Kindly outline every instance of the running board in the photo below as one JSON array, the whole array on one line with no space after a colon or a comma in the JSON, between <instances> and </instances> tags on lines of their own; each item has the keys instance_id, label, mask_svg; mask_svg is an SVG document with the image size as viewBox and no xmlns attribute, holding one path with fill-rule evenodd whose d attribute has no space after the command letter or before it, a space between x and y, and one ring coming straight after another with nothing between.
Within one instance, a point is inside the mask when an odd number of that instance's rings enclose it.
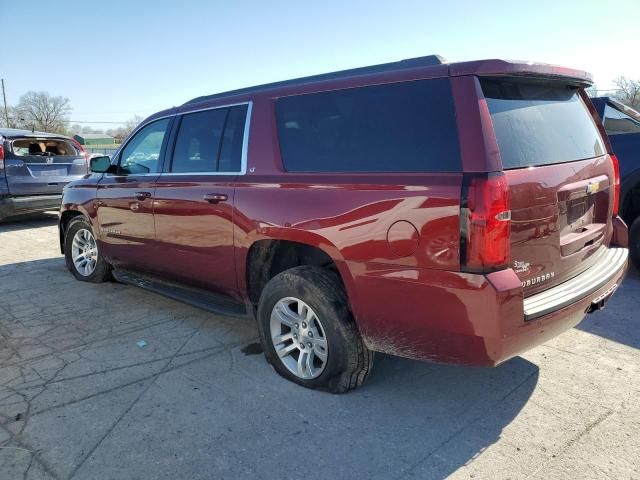
<instances>
[{"instance_id":1,"label":"running board","mask_svg":"<svg viewBox=\"0 0 640 480\"><path fill-rule=\"evenodd\" d=\"M118 282L139 287L144 289L218 315L241 317L250 317L245 305L227 296L215 293L202 289L168 281L159 279L155 277L139 273L126 270L113 270L113 276Z\"/></svg>"}]
</instances>

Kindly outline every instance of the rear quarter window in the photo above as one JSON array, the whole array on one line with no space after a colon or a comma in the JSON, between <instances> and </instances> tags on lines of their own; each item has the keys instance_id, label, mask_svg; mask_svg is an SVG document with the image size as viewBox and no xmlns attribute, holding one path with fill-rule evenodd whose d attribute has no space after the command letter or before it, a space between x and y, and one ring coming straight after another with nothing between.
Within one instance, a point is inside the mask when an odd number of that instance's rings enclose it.
<instances>
[{"instance_id":1,"label":"rear quarter window","mask_svg":"<svg viewBox=\"0 0 640 480\"><path fill-rule=\"evenodd\" d=\"M594 120L576 88L559 84L531 83L515 80L505 80L481 79L481 86L489 108L504 168L508 169L561 163L590 158L606 153L602 140Z\"/></svg>"},{"instance_id":2,"label":"rear quarter window","mask_svg":"<svg viewBox=\"0 0 640 480\"><path fill-rule=\"evenodd\" d=\"M364 87L287 97L276 100L276 114L281 153L285 170L292 172L436 172L459 171L461 166L454 108L449 79L434 79Z\"/></svg>"}]
</instances>

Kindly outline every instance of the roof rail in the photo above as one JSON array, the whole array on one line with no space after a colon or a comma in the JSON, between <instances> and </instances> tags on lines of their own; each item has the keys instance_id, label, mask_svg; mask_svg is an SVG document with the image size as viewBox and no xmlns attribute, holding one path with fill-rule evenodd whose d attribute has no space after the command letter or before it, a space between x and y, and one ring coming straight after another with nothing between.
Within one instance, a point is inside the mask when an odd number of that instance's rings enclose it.
<instances>
[{"instance_id":1,"label":"roof rail","mask_svg":"<svg viewBox=\"0 0 640 480\"><path fill-rule=\"evenodd\" d=\"M298 78L239 89L195 98L182 105L188 105L222 97L252 93L259 91L292 85L344 78L355 76L393 71L412 68L427 67L441 65L448 62L441 55L428 55L387 63L321 74Z\"/></svg>"}]
</instances>

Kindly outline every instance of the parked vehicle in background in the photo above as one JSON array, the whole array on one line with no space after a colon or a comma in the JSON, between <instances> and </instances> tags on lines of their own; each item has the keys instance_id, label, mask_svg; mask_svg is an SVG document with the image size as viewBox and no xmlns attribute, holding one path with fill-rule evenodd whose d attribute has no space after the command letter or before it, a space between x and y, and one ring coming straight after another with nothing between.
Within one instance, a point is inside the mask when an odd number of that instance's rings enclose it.
<instances>
[{"instance_id":1,"label":"parked vehicle in background","mask_svg":"<svg viewBox=\"0 0 640 480\"><path fill-rule=\"evenodd\" d=\"M633 109L610 97L599 97L591 99L604 124L605 129L609 137L613 151L619 160L621 181L620 215L629 226L630 250L631 257L636 268L640 269L640 113Z\"/></svg>"},{"instance_id":2,"label":"parked vehicle in background","mask_svg":"<svg viewBox=\"0 0 640 480\"><path fill-rule=\"evenodd\" d=\"M88 173L88 159L82 147L74 140L68 137L48 133L25 130L2 128L0 132L0 220L7 217L18 214L59 209L61 201L63 188L68 182L80 178Z\"/></svg>"},{"instance_id":3,"label":"parked vehicle in background","mask_svg":"<svg viewBox=\"0 0 640 480\"><path fill-rule=\"evenodd\" d=\"M179 107L159 112L142 122L112 158L91 159L93 174L65 188L59 226L61 246L69 269L78 280L96 282L114 278L226 315L255 315L266 358L282 376L307 387L343 392L363 384L371 369L374 351L431 361L494 366L578 324L586 314L602 308L624 278L628 257L626 224L618 217L619 180L617 163L584 88L592 82L585 72L547 65L513 63L497 60L444 64L437 55L415 59L298 79L197 98Z\"/></svg>"},{"instance_id":4,"label":"parked vehicle in background","mask_svg":"<svg viewBox=\"0 0 640 480\"><path fill-rule=\"evenodd\" d=\"M87 156L89 159L94 158L102 157L106 156L110 158L112 156L104 153L87 153Z\"/></svg>"}]
</instances>

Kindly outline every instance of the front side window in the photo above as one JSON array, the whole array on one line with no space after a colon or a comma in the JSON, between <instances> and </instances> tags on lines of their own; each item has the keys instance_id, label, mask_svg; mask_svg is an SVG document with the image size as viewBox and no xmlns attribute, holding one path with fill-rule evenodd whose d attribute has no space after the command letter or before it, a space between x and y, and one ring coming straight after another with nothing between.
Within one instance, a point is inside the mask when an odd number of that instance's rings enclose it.
<instances>
[{"instance_id":1,"label":"front side window","mask_svg":"<svg viewBox=\"0 0 640 480\"><path fill-rule=\"evenodd\" d=\"M282 159L286 170L292 172L436 172L459 171L461 164L454 107L449 79L433 79L363 87L280 98L276 102L277 123Z\"/></svg>"},{"instance_id":2,"label":"front side window","mask_svg":"<svg viewBox=\"0 0 640 480\"><path fill-rule=\"evenodd\" d=\"M163 119L152 123L144 127L139 131L135 135L124 148L120 156L120 173L125 174L136 174L159 173L161 168L160 161L160 156L162 147L169 123L169 119Z\"/></svg>"},{"instance_id":3,"label":"front side window","mask_svg":"<svg viewBox=\"0 0 640 480\"><path fill-rule=\"evenodd\" d=\"M242 142L247 106L243 105L234 107L213 109L199 112L184 114L182 118L176 140L170 171L174 173L204 173L208 172L235 173L239 172L241 168Z\"/></svg>"},{"instance_id":4,"label":"front side window","mask_svg":"<svg viewBox=\"0 0 640 480\"><path fill-rule=\"evenodd\" d=\"M620 111L607 105L605 107L605 113L604 126L608 135L624 134L631 133L640 133L640 121L639 121Z\"/></svg>"}]
</instances>

